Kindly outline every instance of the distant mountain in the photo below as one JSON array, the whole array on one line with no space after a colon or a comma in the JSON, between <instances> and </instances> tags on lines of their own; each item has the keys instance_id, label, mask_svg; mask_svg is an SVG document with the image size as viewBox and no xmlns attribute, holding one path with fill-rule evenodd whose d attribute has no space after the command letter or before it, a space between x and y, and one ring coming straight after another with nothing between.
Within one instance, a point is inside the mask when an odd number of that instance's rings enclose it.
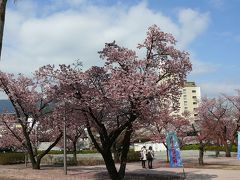
<instances>
[{"instance_id":1,"label":"distant mountain","mask_svg":"<svg viewBox=\"0 0 240 180\"><path fill-rule=\"evenodd\" d=\"M10 112L14 112L14 110L13 106L10 101L11 100L0 100L0 113L1 113L5 111Z\"/></svg>"}]
</instances>

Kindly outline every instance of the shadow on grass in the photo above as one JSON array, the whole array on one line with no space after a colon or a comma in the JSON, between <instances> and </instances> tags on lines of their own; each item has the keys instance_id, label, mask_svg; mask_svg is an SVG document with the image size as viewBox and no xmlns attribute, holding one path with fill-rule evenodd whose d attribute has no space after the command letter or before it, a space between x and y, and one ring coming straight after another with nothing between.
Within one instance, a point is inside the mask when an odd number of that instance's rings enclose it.
<instances>
[{"instance_id":1,"label":"shadow on grass","mask_svg":"<svg viewBox=\"0 0 240 180\"><path fill-rule=\"evenodd\" d=\"M201 179L208 180L212 180L212 179L217 177L217 175L203 174L198 174L194 172L192 172L186 173L186 176L183 175L183 173L174 173L170 171L157 171L153 170L149 171L135 170L137 171L127 172L124 179L125 180L185 180L183 179L192 180L197 180ZM107 172L106 171L104 172L100 172L95 174L94 178L97 180L110 180L110 179Z\"/></svg>"}]
</instances>

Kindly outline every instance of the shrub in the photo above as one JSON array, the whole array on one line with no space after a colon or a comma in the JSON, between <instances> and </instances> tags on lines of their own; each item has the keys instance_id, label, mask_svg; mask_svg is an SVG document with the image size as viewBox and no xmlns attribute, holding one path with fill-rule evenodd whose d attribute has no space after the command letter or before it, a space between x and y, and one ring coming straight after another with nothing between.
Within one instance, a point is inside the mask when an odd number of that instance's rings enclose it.
<instances>
[{"instance_id":1,"label":"shrub","mask_svg":"<svg viewBox=\"0 0 240 180\"><path fill-rule=\"evenodd\" d=\"M237 152L237 145L233 144L235 145L232 145L232 147L231 151L233 152Z\"/></svg>"},{"instance_id":2,"label":"shrub","mask_svg":"<svg viewBox=\"0 0 240 180\"><path fill-rule=\"evenodd\" d=\"M207 145L205 148L205 150L210 151L224 151L224 147L222 146L211 145Z\"/></svg>"},{"instance_id":3,"label":"shrub","mask_svg":"<svg viewBox=\"0 0 240 180\"><path fill-rule=\"evenodd\" d=\"M83 158L79 160L78 160L77 164L80 165L85 166L89 166L100 165L105 164L104 160L102 159L87 158Z\"/></svg>"},{"instance_id":4,"label":"shrub","mask_svg":"<svg viewBox=\"0 0 240 180\"><path fill-rule=\"evenodd\" d=\"M215 150L221 151L225 151L224 147L222 146L210 145L206 145L205 148L205 150L210 151L217 151ZM187 145L183 145L181 148L181 150L199 150L199 144L185 144ZM237 152L237 147L236 145L232 145L232 147L231 151L233 152Z\"/></svg>"},{"instance_id":5,"label":"shrub","mask_svg":"<svg viewBox=\"0 0 240 180\"><path fill-rule=\"evenodd\" d=\"M20 152L9 152L5 153L0 153L0 164L3 165L12 164L23 163L25 159L25 157L24 153Z\"/></svg>"},{"instance_id":6,"label":"shrub","mask_svg":"<svg viewBox=\"0 0 240 180\"><path fill-rule=\"evenodd\" d=\"M99 152L95 149L92 150L88 149L84 149L86 150L81 150L76 153L85 154L97 153Z\"/></svg>"},{"instance_id":7,"label":"shrub","mask_svg":"<svg viewBox=\"0 0 240 180\"><path fill-rule=\"evenodd\" d=\"M98 153L97 150L93 149L95 150L84 149L86 150L81 150L77 151L77 154L85 154ZM63 150L52 150L47 154L63 154ZM73 154L73 151L67 151L67 154ZM43 151L38 151L38 153L41 153Z\"/></svg>"},{"instance_id":8,"label":"shrub","mask_svg":"<svg viewBox=\"0 0 240 180\"><path fill-rule=\"evenodd\" d=\"M183 145L181 148L181 150L199 150L199 144L185 144L187 145Z\"/></svg>"},{"instance_id":9,"label":"shrub","mask_svg":"<svg viewBox=\"0 0 240 180\"><path fill-rule=\"evenodd\" d=\"M130 162L139 161L140 160L139 157L140 152L139 151L135 151L131 149L130 149L127 156L127 161Z\"/></svg>"}]
</instances>

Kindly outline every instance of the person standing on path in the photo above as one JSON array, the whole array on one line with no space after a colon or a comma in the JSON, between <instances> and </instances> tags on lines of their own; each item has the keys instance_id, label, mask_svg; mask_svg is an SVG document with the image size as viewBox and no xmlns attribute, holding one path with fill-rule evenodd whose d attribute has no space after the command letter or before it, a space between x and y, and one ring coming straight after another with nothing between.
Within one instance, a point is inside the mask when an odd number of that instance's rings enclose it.
<instances>
[{"instance_id":1,"label":"person standing on path","mask_svg":"<svg viewBox=\"0 0 240 180\"><path fill-rule=\"evenodd\" d=\"M151 169L152 169L152 164L154 156L154 152L151 146L149 146L149 148L147 152L148 168Z\"/></svg>"},{"instance_id":2,"label":"person standing on path","mask_svg":"<svg viewBox=\"0 0 240 180\"><path fill-rule=\"evenodd\" d=\"M142 162L142 168L146 168L145 163L147 159L146 154L147 154L147 150L145 146L144 145L141 149L141 158L140 158Z\"/></svg>"}]
</instances>

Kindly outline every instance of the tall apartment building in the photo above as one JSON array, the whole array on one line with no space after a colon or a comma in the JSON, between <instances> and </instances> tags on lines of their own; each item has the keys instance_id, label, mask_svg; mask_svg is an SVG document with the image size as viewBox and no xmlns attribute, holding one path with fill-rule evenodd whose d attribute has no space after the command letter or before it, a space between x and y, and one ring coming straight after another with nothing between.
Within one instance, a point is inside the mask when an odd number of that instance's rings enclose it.
<instances>
[{"instance_id":1,"label":"tall apartment building","mask_svg":"<svg viewBox=\"0 0 240 180\"><path fill-rule=\"evenodd\" d=\"M190 113L192 118L196 116L197 116L196 109L198 107L199 101L201 97L200 87L197 87L195 83L196 82L186 82L183 89L182 90L182 94L179 101L180 103L180 108L179 113L181 114L185 111L191 112Z\"/></svg>"}]
</instances>

